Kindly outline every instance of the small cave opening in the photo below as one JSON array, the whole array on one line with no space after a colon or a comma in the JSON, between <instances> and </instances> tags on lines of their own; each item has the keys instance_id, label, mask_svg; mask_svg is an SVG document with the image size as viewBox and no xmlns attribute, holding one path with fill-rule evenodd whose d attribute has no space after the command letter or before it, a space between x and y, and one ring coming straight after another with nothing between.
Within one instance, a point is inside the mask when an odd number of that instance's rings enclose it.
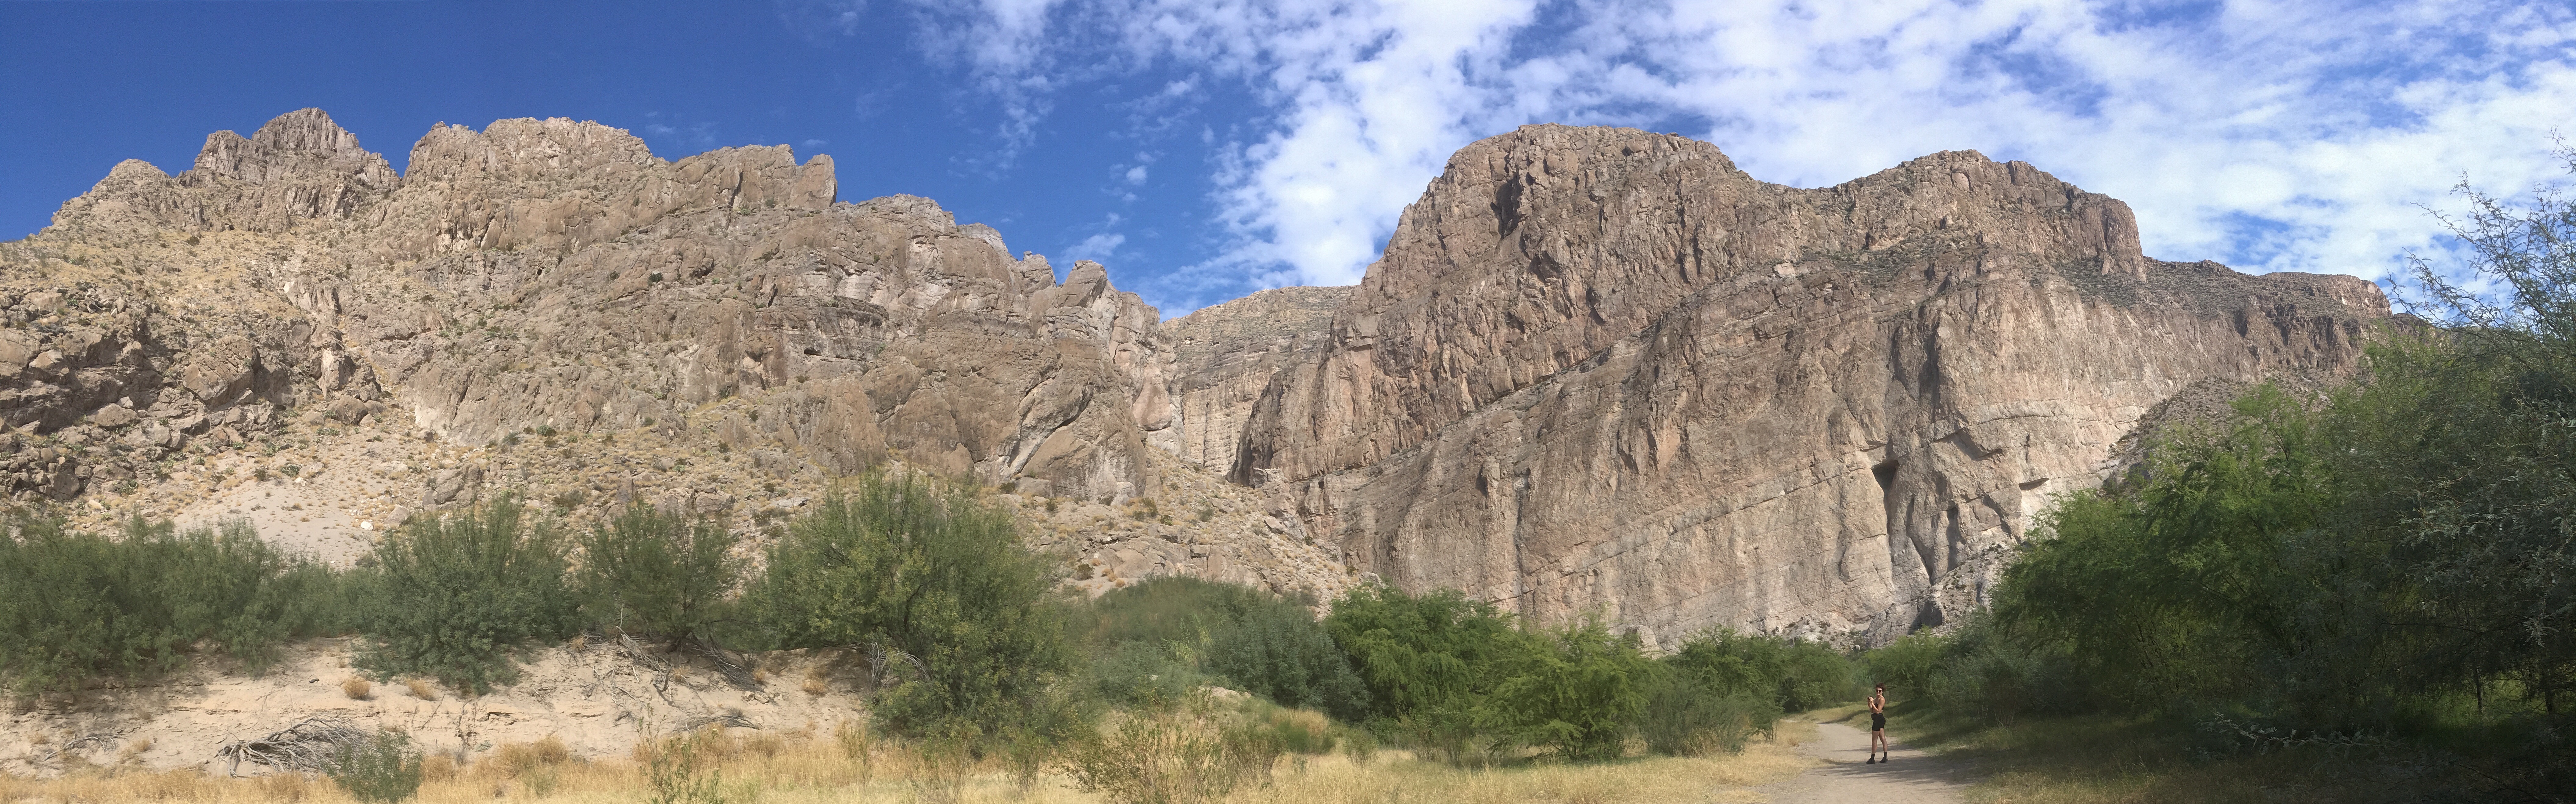
<instances>
[{"instance_id":1,"label":"small cave opening","mask_svg":"<svg viewBox=\"0 0 2576 804\"><path fill-rule=\"evenodd\" d=\"M1898 502L1894 481L1898 468L1898 462L1892 458L1875 465L1870 469L1882 493L1882 502L1884 511L1886 532L1890 540L1900 537L1900 518Z\"/></svg>"},{"instance_id":2,"label":"small cave opening","mask_svg":"<svg viewBox=\"0 0 2576 804\"><path fill-rule=\"evenodd\" d=\"M1930 628L1937 628L1945 624L1946 620L1937 602L1928 598L1921 602L1914 622L1908 631L1918 631Z\"/></svg>"}]
</instances>

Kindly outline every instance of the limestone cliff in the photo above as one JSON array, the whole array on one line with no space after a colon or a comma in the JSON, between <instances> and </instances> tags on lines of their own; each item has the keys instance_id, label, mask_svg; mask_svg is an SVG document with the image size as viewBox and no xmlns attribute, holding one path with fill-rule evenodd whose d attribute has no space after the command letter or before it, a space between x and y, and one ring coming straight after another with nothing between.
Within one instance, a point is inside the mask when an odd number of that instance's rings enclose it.
<instances>
[{"instance_id":1,"label":"limestone cliff","mask_svg":"<svg viewBox=\"0 0 2576 804\"><path fill-rule=\"evenodd\" d=\"M1663 640L1712 624L1880 641L1976 605L2048 496L2101 482L2114 448L2151 407L2199 381L2248 382L2278 372L2348 372L2387 301L2371 283L2346 276L2241 275L2213 263L2166 263L2142 256L2131 211L2022 163L1997 163L1973 152L1942 152L1839 186L1806 191L1752 180L1710 144L1626 129L1531 126L1463 148L1414 205L1310 357L1284 369L1249 411L1231 477L1290 493L1312 532L1341 547L1351 564L1405 588L1454 587L1546 620L1594 611Z\"/></svg>"},{"instance_id":2,"label":"limestone cliff","mask_svg":"<svg viewBox=\"0 0 2576 804\"><path fill-rule=\"evenodd\" d=\"M1350 298L1350 287L1287 287L1260 291L1242 298L1200 310L1162 325L1175 347L1176 371L1172 392L1183 420L1177 454L1184 459L1209 467L1233 467L1250 412L1281 371L1313 358L1326 341L1334 311Z\"/></svg>"}]
</instances>

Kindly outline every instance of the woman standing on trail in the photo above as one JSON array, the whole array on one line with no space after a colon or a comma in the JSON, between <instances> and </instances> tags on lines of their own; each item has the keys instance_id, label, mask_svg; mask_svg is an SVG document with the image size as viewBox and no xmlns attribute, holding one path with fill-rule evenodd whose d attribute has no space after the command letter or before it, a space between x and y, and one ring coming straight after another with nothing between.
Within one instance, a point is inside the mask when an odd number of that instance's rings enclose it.
<instances>
[{"instance_id":1,"label":"woman standing on trail","mask_svg":"<svg viewBox=\"0 0 2576 804\"><path fill-rule=\"evenodd\" d=\"M1885 709L1886 705L1885 684L1877 684L1873 694L1868 700L1871 716L1872 727L1871 736L1871 757L1866 764L1886 761L1887 742L1884 733L1886 722Z\"/></svg>"}]
</instances>

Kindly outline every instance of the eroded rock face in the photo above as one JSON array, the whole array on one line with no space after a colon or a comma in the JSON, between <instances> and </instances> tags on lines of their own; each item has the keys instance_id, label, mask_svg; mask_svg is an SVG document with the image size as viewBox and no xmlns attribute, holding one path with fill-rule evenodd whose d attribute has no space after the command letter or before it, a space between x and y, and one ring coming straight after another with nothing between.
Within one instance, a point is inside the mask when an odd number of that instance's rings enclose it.
<instances>
[{"instance_id":1,"label":"eroded rock face","mask_svg":"<svg viewBox=\"0 0 2576 804\"><path fill-rule=\"evenodd\" d=\"M1456 587L1546 620L1595 611L1665 641L1711 624L1882 641L1975 606L2049 495L2100 483L2114 447L2151 407L2198 381L2249 382L2277 372L2348 372L2387 301L2368 281L2338 276L2238 274L2214 263L2164 263L2143 257L2129 209L2025 165L1948 151L1835 187L1804 191L1755 181L1706 143L1624 129L1533 126L1463 148L1413 207L1312 358L1283 369L1253 409L1231 476L1293 494L1311 531L1341 545L1352 564L1406 588Z\"/></svg>"},{"instance_id":2,"label":"eroded rock face","mask_svg":"<svg viewBox=\"0 0 2576 804\"><path fill-rule=\"evenodd\" d=\"M1315 358L1327 341L1334 311L1350 298L1351 287L1287 287L1260 291L1240 299L1206 308L1162 325L1176 351L1177 375L1171 387L1183 421L1177 453L1183 459L1220 470L1234 467L1250 413L1281 371Z\"/></svg>"},{"instance_id":3,"label":"eroded rock face","mask_svg":"<svg viewBox=\"0 0 2576 804\"><path fill-rule=\"evenodd\" d=\"M768 471L850 474L897 454L911 467L1106 502L1153 492L1149 438L1176 445L1178 412L1168 393L1174 355L1153 308L1112 287L1099 264L1077 263L1062 283L1042 257L1013 257L991 228L958 224L930 200L899 196L842 204L827 156L799 164L787 147L729 148L666 163L621 129L557 119L500 121L480 131L442 124L416 143L401 177L317 109L284 114L248 138L217 132L189 170L173 176L131 160L60 211L46 232L0 249L0 419L32 439L77 441L59 461L105 460L129 476L199 439L235 443L261 435L289 408L344 424L392 424L443 443L484 446L515 435L653 430L668 440L756 454ZM0 494L61 489L57 459L10 463ZM470 499L470 490L431 483L430 498Z\"/></svg>"}]
</instances>

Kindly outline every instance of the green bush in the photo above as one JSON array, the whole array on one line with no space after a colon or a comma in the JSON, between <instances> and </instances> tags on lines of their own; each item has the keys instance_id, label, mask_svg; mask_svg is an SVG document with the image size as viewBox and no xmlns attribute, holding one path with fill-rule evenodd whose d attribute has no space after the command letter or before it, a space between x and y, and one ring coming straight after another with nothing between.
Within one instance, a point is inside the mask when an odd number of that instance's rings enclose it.
<instances>
[{"instance_id":1,"label":"green bush","mask_svg":"<svg viewBox=\"0 0 2576 804\"><path fill-rule=\"evenodd\" d=\"M1107 592L1076 609L1069 630L1075 641L1089 649L1099 650L1130 642L1184 646L1190 652L1204 651L1215 634L1262 603L1267 594L1247 586L1180 576L1165 576L1150 579Z\"/></svg>"},{"instance_id":2,"label":"green bush","mask_svg":"<svg viewBox=\"0 0 2576 804\"><path fill-rule=\"evenodd\" d=\"M1701 686L1721 696L1752 695L1770 698L1782 712L1799 712L1862 698L1861 685L1852 661L1823 643L1790 637L1747 634L1724 628L1714 628L1692 635L1664 661L1667 666L1692 678Z\"/></svg>"},{"instance_id":3,"label":"green bush","mask_svg":"<svg viewBox=\"0 0 2576 804\"><path fill-rule=\"evenodd\" d=\"M1206 668L1226 678L1235 687L1286 707L1318 709L1349 721L1366 715L1367 692L1348 662L1303 601L1266 598L1213 637L1207 653Z\"/></svg>"},{"instance_id":4,"label":"green bush","mask_svg":"<svg viewBox=\"0 0 2576 804\"><path fill-rule=\"evenodd\" d=\"M579 613L575 596L566 582L568 542L548 520L527 521L524 508L514 496L504 495L485 505L445 516L417 515L379 545L351 580L367 601L359 614L366 643L358 655L358 665L381 675L418 674L479 693L516 675L506 652L528 640L565 638L578 629Z\"/></svg>"},{"instance_id":5,"label":"green bush","mask_svg":"<svg viewBox=\"0 0 2576 804\"><path fill-rule=\"evenodd\" d=\"M1639 734L1652 752L1672 756L1695 756L1740 752L1755 736L1769 734L1782 712L1770 697L1744 693L1727 694L1704 685L1689 675L1668 671L1657 678L1647 696L1646 707L1638 723Z\"/></svg>"},{"instance_id":6,"label":"green bush","mask_svg":"<svg viewBox=\"0 0 2576 804\"><path fill-rule=\"evenodd\" d=\"M1917 633L1904 636L1889 644L1869 652L1865 658L1868 674L1874 682L1887 685L1890 698L1899 700L1928 696L1935 673L1942 665L1949 640L1930 633Z\"/></svg>"},{"instance_id":7,"label":"green bush","mask_svg":"<svg viewBox=\"0 0 2576 804\"><path fill-rule=\"evenodd\" d=\"M1529 633L1525 643L1535 647L1498 664L1505 675L1479 712L1478 720L1521 743L1545 747L1557 756L1575 760L1615 759L1622 754L1626 736L1644 711L1656 667L1641 655L1635 641L1615 637L1597 620L1578 625Z\"/></svg>"},{"instance_id":8,"label":"green bush","mask_svg":"<svg viewBox=\"0 0 2576 804\"><path fill-rule=\"evenodd\" d=\"M1019 540L1011 513L979 501L968 487L942 489L919 477L890 478L876 474L862 479L850 495L827 499L770 550L766 570L747 591L744 608L777 648L867 646L881 650L899 683L878 694L875 713L895 733L979 741L1004 738L1012 724L1050 720L1033 714L1030 707L1060 705L1064 698L1051 689L1065 678L1073 659L1059 607L1049 604L1051 563L1028 551Z\"/></svg>"},{"instance_id":9,"label":"green bush","mask_svg":"<svg viewBox=\"0 0 2576 804\"><path fill-rule=\"evenodd\" d=\"M576 583L585 617L590 623L637 635L676 640L706 637L708 626L719 619L725 597L738 582L742 563L730 554L738 540L722 523L702 518L694 521L635 503L608 522L595 526L580 538L581 564Z\"/></svg>"},{"instance_id":10,"label":"green bush","mask_svg":"<svg viewBox=\"0 0 2576 804\"><path fill-rule=\"evenodd\" d=\"M73 689L91 677L157 673L178 669L194 645L207 644L257 670L273 662L281 642L338 628L337 577L329 569L306 560L288 558L258 538L246 522L234 522L177 533L171 524L129 520L120 539L67 531L59 520L17 517L7 523L15 538L0 536L0 672L19 693Z\"/></svg>"},{"instance_id":11,"label":"green bush","mask_svg":"<svg viewBox=\"0 0 2576 804\"><path fill-rule=\"evenodd\" d=\"M1357 588L1337 602L1324 624L1367 687L1372 727L1403 737L1419 749L1452 763L1479 762L1506 739L1488 728L1487 700L1539 646L1489 603L1468 600L1456 590L1437 590L1417 597L1386 587Z\"/></svg>"},{"instance_id":12,"label":"green bush","mask_svg":"<svg viewBox=\"0 0 2576 804\"><path fill-rule=\"evenodd\" d=\"M367 802L396 802L414 797L423 780L422 756L410 747L409 737L400 731L380 730L365 742L342 745L325 766L325 774L354 798Z\"/></svg>"},{"instance_id":13,"label":"green bush","mask_svg":"<svg viewBox=\"0 0 2576 804\"><path fill-rule=\"evenodd\" d=\"M1175 654L1174 646L1137 640L1125 642L1094 652L1089 664L1091 689L1103 700L1114 705L1131 706L1157 701L1181 700L1193 690L1219 681L1199 671L1195 664Z\"/></svg>"}]
</instances>

